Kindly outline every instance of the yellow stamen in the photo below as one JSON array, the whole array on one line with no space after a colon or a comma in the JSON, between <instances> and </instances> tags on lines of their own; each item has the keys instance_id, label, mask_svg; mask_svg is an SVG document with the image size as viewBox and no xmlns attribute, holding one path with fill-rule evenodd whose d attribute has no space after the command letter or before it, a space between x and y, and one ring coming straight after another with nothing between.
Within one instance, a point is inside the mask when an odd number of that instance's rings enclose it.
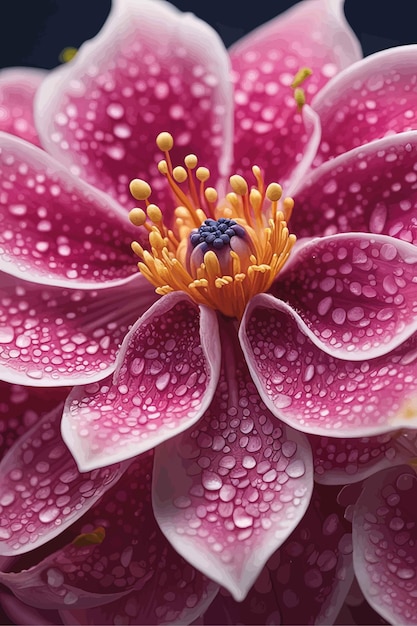
<instances>
[{"instance_id":1,"label":"yellow stamen","mask_svg":"<svg viewBox=\"0 0 417 626\"><path fill-rule=\"evenodd\" d=\"M101 544L105 537L105 531L104 527L98 527L89 533L83 533L79 535L72 541L72 545L79 548L94 544Z\"/></svg>"},{"instance_id":2,"label":"yellow stamen","mask_svg":"<svg viewBox=\"0 0 417 626\"><path fill-rule=\"evenodd\" d=\"M129 187L132 195L136 200L144 200L148 198L151 194L151 188L149 184L145 181L140 179L133 179L130 183Z\"/></svg>"},{"instance_id":3,"label":"yellow stamen","mask_svg":"<svg viewBox=\"0 0 417 626\"><path fill-rule=\"evenodd\" d=\"M298 70L298 71L294 77L294 78L290 86L294 89L300 86L306 79L307 78L312 75L313 71L309 68L305 67Z\"/></svg>"}]
</instances>

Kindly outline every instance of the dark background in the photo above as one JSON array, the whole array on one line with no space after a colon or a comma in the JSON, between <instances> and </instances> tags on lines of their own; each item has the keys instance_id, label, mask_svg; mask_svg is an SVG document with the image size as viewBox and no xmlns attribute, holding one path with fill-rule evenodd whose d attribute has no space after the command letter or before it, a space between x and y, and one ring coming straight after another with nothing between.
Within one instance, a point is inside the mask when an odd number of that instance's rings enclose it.
<instances>
[{"instance_id":1,"label":"dark background","mask_svg":"<svg viewBox=\"0 0 417 626\"><path fill-rule=\"evenodd\" d=\"M111 0L0 0L0 67L24 65L43 68L52 68L60 63L59 54L66 47L72 46L78 48L83 41L95 35L103 23L110 9ZM349 22L359 39L365 55L388 47L417 42L417 22L415 18L415 0L345 0L345 13ZM293 0L182 0L174 0L173 4L182 10L191 11L212 25L218 32L227 46L249 31L295 4Z\"/></svg>"}]
</instances>

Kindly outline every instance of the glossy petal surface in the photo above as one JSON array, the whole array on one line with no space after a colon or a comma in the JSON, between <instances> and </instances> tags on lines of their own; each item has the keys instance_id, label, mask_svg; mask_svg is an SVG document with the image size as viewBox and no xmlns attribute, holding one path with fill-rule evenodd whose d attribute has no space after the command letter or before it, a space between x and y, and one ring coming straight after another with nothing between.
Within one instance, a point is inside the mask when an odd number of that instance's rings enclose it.
<instances>
[{"instance_id":1,"label":"glossy petal surface","mask_svg":"<svg viewBox=\"0 0 417 626\"><path fill-rule=\"evenodd\" d=\"M7 68L0 71L0 130L15 135L24 139L33 144L41 146L33 117L33 102L35 93L47 73L43 70L32 68Z\"/></svg>"},{"instance_id":2,"label":"glossy petal surface","mask_svg":"<svg viewBox=\"0 0 417 626\"><path fill-rule=\"evenodd\" d=\"M299 237L319 236L354 231L370 232L377 234L385 234L412 243L417 243L417 132L408 132L376 141L338 157L316 169L294 193L295 205L289 228Z\"/></svg>"},{"instance_id":3,"label":"glossy petal surface","mask_svg":"<svg viewBox=\"0 0 417 626\"><path fill-rule=\"evenodd\" d=\"M385 470L367 479L362 493L356 505L353 521L354 561L355 572L362 590L367 600L375 610L391 623L406 624L415 624L417 612L417 536L415 506L417 495L417 479L414 471L405 465L398 468Z\"/></svg>"},{"instance_id":4,"label":"glossy petal surface","mask_svg":"<svg viewBox=\"0 0 417 626\"><path fill-rule=\"evenodd\" d=\"M268 295L259 295L252 300L242 322L240 334L243 349L253 378L262 398L272 412L285 422L305 432L336 437L359 437L379 434L403 427L413 427L417 414L416 394L417 390L416 370L417 366L417 333L387 355L359 362L336 359L317 348L305 334L304 326L297 314L284 303Z\"/></svg>"},{"instance_id":5,"label":"glossy petal surface","mask_svg":"<svg viewBox=\"0 0 417 626\"><path fill-rule=\"evenodd\" d=\"M387 135L417 128L417 86L415 72L415 57L417 53L417 45L394 47L374 54L352 65L332 80L314 99L312 105L321 118L323 127L322 140L319 152L315 160L316 164L356 147Z\"/></svg>"},{"instance_id":6,"label":"glossy petal surface","mask_svg":"<svg viewBox=\"0 0 417 626\"><path fill-rule=\"evenodd\" d=\"M300 434L280 424L262 403L250 378L241 352L233 339L234 327L224 322L221 338L223 355L222 372L216 394L209 409L197 425L178 437L165 442L156 449L153 491L154 511L160 527L176 550L196 567L230 591L235 599L243 600L269 556L288 536L303 516L310 499L312 488L311 454L306 439Z\"/></svg>"},{"instance_id":7,"label":"glossy petal surface","mask_svg":"<svg viewBox=\"0 0 417 626\"><path fill-rule=\"evenodd\" d=\"M290 84L298 70L308 65L313 72L304 85L308 101L338 71L361 57L360 48L343 15L342 3L314 0L307 2L302 2L254 31L232 46L230 50L235 88L235 162L239 170L246 173L255 162L261 167L268 183L277 180L283 185L287 182L291 173L302 158L310 137L298 112ZM308 154L310 161L315 154Z\"/></svg>"},{"instance_id":8,"label":"glossy petal surface","mask_svg":"<svg viewBox=\"0 0 417 626\"><path fill-rule=\"evenodd\" d=\"M112 484L118 480L125 467L120 463L97 471L80 474L73 458L60 437L60 421L62 405L50 413L37 423L11 447L0 464L0 505L1 509L0 534L0 554L13 555L29 551L43 544L56 536L81 516L83 512L93 505Z\"/></svg>"},{"instance_id":9,"label":"glossy petal surface","mask_svg":"<svg viewBox=\"0 0 417 626\"><path fill-rule=\"evenodd\" d=\"M343 508L337 505L335 491L321 488L315 488L309 508L300 523L287 540L270 558L243 602L237 603L226 591L222 589L204 616L204 624L256 625L263 624L333 624L336 616L349 589L353 577L352 554L352 545L350 527L343 518Z\"/></svg>"},{"instance_id":10,"label":"glossy petal surface","mask_svg":"<svg viewBox=\"0 0 417 626\"><path fill-rule=\"evenodd\" d=\"M114 370L116 354L120 344L129 327L137 318L156 298L153 288L142 278L136 278L128 284L104 290L82 290L40 285L27 282L0 272L0 373L3 379L22 384L41 386L58 386L85 383L103 378Z\"/></svg>"},{"instance_id":11,"label":"glossy petal surface","mask_svg":"<svg viewBox=\"0 0 417 626\"><path fill-rule=\"evenodd\" d=\"M63 417L62 430L63 436L82 470L99 467L137 455L190 426L199 418L209 405L217 383L220 359L216 318L214 312L205 307L198 308L188 297L177 292L165 296L146 312L133 327L126 337L118 356L118 365L113 378L109 377L100 384L75 388L69 397Z\"/></svg>"},{"instance_id":12,"label":"glossy petal surface","mask_svg":"<svg viewBox=\"0 0 417 626\"><path fill-rule=\"evenodd\" d=\"M133 204L128 191L128 182L135 177L145 178L155 190L161 187L161 178L155 166L161 155L154 142L160 131L173 131L177 148L173 153L174 162L180 162L188 152L196 152L202 164L210 168L215 181L221 170L227 171L231 156L232 97L227 53L220 39L212 29L192 15L180 12L168 3L152 0L114 2L107 22L96 37L83 45L73 62L52 72L38 93L36 103L36 117L43 143L48 151L89 182L108 193L130 208ZM163 184L164 191L159 192L157 203L163 207L172 201Z\"/></svg>"},{"instance_id":13,"label":"glossy petal surface","mask_svg":"<svg viewBox=\"0 0 417 626\"><path fill-rule=\"evenodd\" d=\"M124 212L113 200L70 174L66 168L40 149L11 135L0 133L0 226L0 268L9 273L38 283L84 287L105 286L126 281L136 270L134 257L129 245L137 234Z\"/></svg>"},{"instance_id":14,"label":"glossy petal surface","mask_svg":"<svg viewBox=\"0 0 417 626\"><path fill-rule=\"evenodd\" d=\"M152 454L145 454L135 459L117 485L104 496L102 500L77 523L80 532L91 532L98 524L105 525L106 536L102 544L98 545L89 559L74 570L61 568L68 582L76 583L81 580L85 589L105 595L118 590L132 591L120 599L87 611L75 610L61 612L64 623L75 624L188 624L206 609L219 588L213 582L204 577L175 552L158 528L152 511L151 496Z\"/></svg>"},{"instance_id":15,"label":"glossy petal surface","mask_svg":"<svg viewBox=\"0 0 417 626\"><path fill-rule=\"evenodd\" d=\"M288 303L300 315L306 326L306 333L312 341L325 351L339 358L354 360L377 357L395 348L417 330L417 248L407 243L382 235L370 236L364 233L352 234L343 234L315 239L299 248L278 278L271 290L274 296Z\"/></svg>"}]
</instances>

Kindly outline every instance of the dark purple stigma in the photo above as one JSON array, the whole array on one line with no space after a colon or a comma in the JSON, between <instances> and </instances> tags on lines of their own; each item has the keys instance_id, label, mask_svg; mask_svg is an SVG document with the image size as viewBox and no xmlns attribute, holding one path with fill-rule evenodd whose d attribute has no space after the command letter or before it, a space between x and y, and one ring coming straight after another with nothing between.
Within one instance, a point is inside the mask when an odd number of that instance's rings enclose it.
<instances>
[{"instance_id":1,"label":"dark purple stigma","mask_svg":"<svg viewBox=\"0 0 417 626\"><path fill-rule=\"evenodd\" d=\"M190 238L191 243L194 248L201 244L206 244L201 248L205 248L204 251L210 249L221 250L225 245L229 245L231 238L235 236L244 237L246 233L245 229L233 220L228 218L219 218L218 220L208 219L196 230L191 233Z\"/></svg>"}]
</instances>

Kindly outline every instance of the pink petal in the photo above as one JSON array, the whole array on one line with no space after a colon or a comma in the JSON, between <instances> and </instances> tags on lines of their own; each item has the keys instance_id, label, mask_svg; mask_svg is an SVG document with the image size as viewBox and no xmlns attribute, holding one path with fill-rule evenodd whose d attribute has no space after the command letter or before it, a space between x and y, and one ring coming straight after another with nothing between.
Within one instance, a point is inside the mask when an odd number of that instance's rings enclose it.
<instances>
[{"instance_id":1,"label":"pink petal","mask_svg":"<svg viewBox=\"0 0 417 626\"><path fill-rule=\"evenodd\" d=\"M416 283L417 261L417 248L412 245L384 235L370 235L363 233L337 235L315 239L298 248L272 288L273 295L288 303L300 316L305 325L305 333L319 348L339 358L353 360L376 357L389 352L411 336L417 329L417 292Z\"/></svg>"},{"instance_id":2,"label":"pink petal","mask_svg":"<svg viewBox=\"0 0 417 626\"><path fill-rule=\"evenodd\" d=\"M62 405L39 421L11 447L0 463L0 554L15 555L32 550L55 537L82 515L84 511L90 507L119 479L125 468L123 464L106 467L99 471L80 474L70 453L63 443L59 433Z\"/></svg>"},{"instance_id":3,"label":"pink petal","mask_svg":"<svg viewBox=\"0 0 417 626\"><path fill-rule=\"evenodd\" d=\"M172 154L177 165L189 151L197 153L202 165L209 167L215 180L227 170L231 159L232 97L227 53L217 33L190 13L183 14L168 3L163 2L126 0L114 3L109 18L98 36L82 46L73 62L52 72L45 81L37 95L35 115L43 143L48 151L87 181L104 190L126 206L133 206L127 183L135 177L145 178L156 189L166 189L158 195L158 205L172 204L171 196L157 171L156 164L162 157L155 144L155 138L162 131L169 131L174 135L177 147Z\"/></svg>"},{"instance_id":4,"label":"pink petal","mask_svg":"<svg viewBox=\"0 0 417 626\"><path fill-rule=\"evenodd\" d=\"M197 421L209 405L217 384L220 361L220 353L215 312L207 307L199 307L181 292L175 292L165 296L151 307L136 323L125 338L118 356L115 374L98 384L75 388L69 397L63 417L62 434L82 471L104 466L140 454L189 427Z\"/></svg>"},{"instance_id":5,"label":"pink petal","mask_svg":"<svg viewBox=\"0 0 417 626\"><path fill-rule=\"evenodd\" d=\"M264 402L275 415L290 425L307 433L340 437L361 437L380 434L403 427L410 427L417 414L416 396L417 386L417 333L389 354L361 362L336 359L322 351L306 336L304 325L298 316L288 305L268 295L260 295L253 298L241 323L240 339L253 379Z\"/></svg>"},{"instance_id":6,"label":"pink petal","mask_svg":"<svg viewBox=\"0 0 417 626\"><path fill-rule=\"evenodd\" d=\"M13 594L2 591L0 594L0 607L6 612L8 617L14 621L10 622L3 621L2 624L8 624L13 623L22 626L55 626L62 624L57 611L39 610L25 604L14 596Z\"/></svg>"},{"instance_id":7,"label":"pink petal","mask_svg":"<svg viewBox=\"0 0 417 626\"><path fill-rule=\"evenodd\" d=\"M408 442L400 432L392 432L373 437L367 437L343 439L338 438L309 435L309 441L312 448L315 477L316 482L329 485L339 485L348 484L363 480L380 470L405 463L411 456L410 450L404 444ZM409 431L411 436L414 431Z\"/></svg>"},{"instance_id":8,"label":"pink petal","mask_svg":"<svg viewBox=\"0 0 417 626\"><path fill-rule=\"evenodd\" d=\"M309 136L305 131L301 116L298 112L290 84L299 69L307 66L314 71L305 84L307 102L323 87L330 77L362 56L359 45L344 17L342 2L325 2L321 0L313 0L308 2L301 2L283 14L257 29L231 47L230 51L235 87L235 162L244 173L256 162L264 171L267 183L278 179L281 184L286 183L292 171L302 158ZM308 161L312 160L314 154L310 154Z\"/></svg>"},{"instance_id":9,"label":"pink petal","mask_svg":"<svg viewBox=\"0 0 417 626\"><path fill-rule=\"evenodd\" d=\"M323 129L321 149L315 163L317 164L353 148L394 133L415 129L417 121L417 94L414 89L415 79L415 59L417 52L417 45L407 45L378 52L354 64L334 78L328 84L314 99L312 105L319 115L322 122Z\"/></svg>"},{"instance_id":10,"label":"pink petal","mask_svg":"<svg viewBox=\"0 0 417 626\"><path fill-rule=\"evenodd\" d=\"M321 624L333 624L353 579L352 553L352 544L349 526L343 518L343 509L337 505L334 492L328 489L316 488L307 512L297 527L281 548L272 555L243 602L237 603L226 591L222 589L204 616L204 624Z\"/></svg>"},{"instance_id":11,"label":"pink petal","mask_svg":"<svg viewBox=\"0 0 417 626\"><path fill-rule=\"evenodd\" d=\"M33 116L33 101L36 91L47 74L45 71L33 68L7 68L0 71L0 130L15 135L24 139L33 144L40 146L39 138L35 126Z\"/></svg>"},{"instance_id":12,"label":"pink petal","mask_svg":"<svg viewBox=\"0 0 417 626\"><path fill-rule=\"evenodd\" d=\"M69 388L45 388L41 389L2 382L0 380L0 460L14 443L19 438L43 416L57 406L60 402L64 400L69 391Z\"/></svg>"},{"instance_id":13,"label":"pink petal","mask_svg":"<svg viewBox=\"0 0 417 626\"><path fill-rule=\"evenodd\" d=\"M144 278L139 276L128 284L104 290L78 290L59 287L38 285L21 280L0 272L0 374L3 380L23 384L41 386L57 386L86 383L102 379L114 370L116 354L122 340L130 326L137 318L158 297Z\"/></svg>"},{"instance_id":14,"label":"pink petal","mask_svg":"<svg viewBox=\"0 0 417 626\"><path fill-rule=\"evenodd\" d=\"M405 465L398 468L385 470L367 479L362 493L356 505L353 522L354 560L355 572L363 593L372 607L390 623L407 624L415 624L417 611L417 556L415 503L417 499L417 481L415 472Z\"/></svg>"},{"instance_id":15,"label":"pink petal","mask_svg":"<svg viewBox=\"0 0 417 626\"><path fill-rule=\"evenodd\" d=\"M72 528L73 532L90 532L99 525L105 528L105 538L86 559L84 563L65 563L62 552L56 555L57 564L50 578L63 579L68 589L71 585L78 586L78 600L67 601L66 605L61 601L62 615L64 623L77 624L119 624L123 615L123 624L187 624L204 611L218 590L217 585L200 574L174 551L157 526L152 510L151 500L152 454L146 454L135 459L119 482ZM82 592L86 601L95 595L101 604L86 611L79 610ZM55 593L55 602L59 601L59 587L50 588L49 595ZM41 563L35 569L39 577L47 567ZM107 602L115 593L124 594L120 599ZM44 582L38 591L46 594L45 575ZM23 583L29 572L19 574Z\"/></svg>"},{"instance_id":16,"label":"pink petal","mask_svg":"<svg viewBox=\"0 0 417 626\"><path fill-rule=\"evenodd\" d=\"M417 244L417 196L416 187L417 175L415 170L417 161L417 132L411 131L382 139L353 150L334 159L315 170L294 193L295 205L289 228L299 237L305 237L334 234L339 232L362 231L388 235Z\"/></svg>"},{"instance_id":17,"label":"pink petal","mask_svg":"<svg viewBox=\"0 0 417 626\"><path fill-rule=\"evenodd\" d=\"M0 266L2 270L19 277L40 283L68 286L75 284L79 289L92 286L99 287L126 282L137 270L130 244L137 234L123 210L109 197L69 174L67 169L38 148L11 135L0 133L0 176L2 180L2 190L0 194Z\"/></svg>"},{"instance_id":18,"label":"pink petal","mask_svg":"<svg viewBox=\"0 0 417 626\"><path fill-rule=\"evenodd\" d=\"M261 402L247 370L241 351L233 337L235 330L231 324L223 323L221 336L223 359L223 367L217 391L209 410L195 427L157 447L155 457L153 500L155 516L162 530L174 548L199 570L229 590L237 601L243 600L269 557L285 540L303 516L309 502L313 485L310 450L306 440L302 435L280 424Z\"/></svg>"}]
</instances>

